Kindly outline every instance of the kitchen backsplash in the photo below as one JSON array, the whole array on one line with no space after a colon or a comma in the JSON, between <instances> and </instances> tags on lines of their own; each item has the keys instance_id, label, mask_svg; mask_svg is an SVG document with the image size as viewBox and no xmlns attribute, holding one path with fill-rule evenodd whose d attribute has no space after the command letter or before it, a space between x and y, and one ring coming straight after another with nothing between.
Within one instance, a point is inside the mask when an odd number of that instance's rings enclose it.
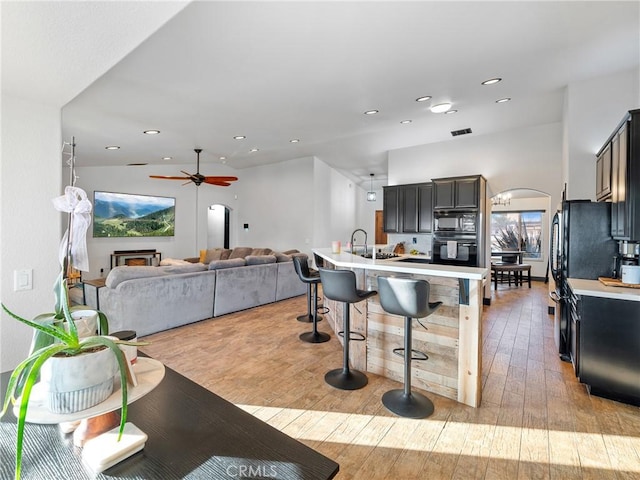
<instances>
[{"instance_id":1,"label":"kitchen backsplash","mask_svg":"<svg viewBox=\"0 0 640 480\"><path fill-rule=\"evenodd\" d=\"M392 246L400 242L404 243L406 253L409 253L413 249L417 250L422 254L431 256L432 242L432 234L387 234L388 244Z\"/></svg>"}]
</instances>

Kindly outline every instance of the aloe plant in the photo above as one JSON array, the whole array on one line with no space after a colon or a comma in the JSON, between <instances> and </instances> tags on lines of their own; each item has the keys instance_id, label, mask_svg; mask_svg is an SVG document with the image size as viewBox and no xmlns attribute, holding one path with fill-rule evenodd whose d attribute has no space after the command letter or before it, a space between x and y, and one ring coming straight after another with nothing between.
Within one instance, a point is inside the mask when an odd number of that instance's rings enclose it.
<instances>
[{"instance_id":1,"label":"aloe plant","mask_svg":"<svg viewBox=\"0 0 640 480\"><path fill-rule=\"evenodd\" d=\"M5 414L10 404L18 404L20 409L16 412L17 422L17 435L15 461L15 479L19 480L21 475L22 455L25 425L31 392L34 385L37 382L42 365L51 357L55 355L75 356L100 347L108 348L115 354L119 367L122 399L120 427L118 441L121 437L127 419L127 361L118 343L132 343L116 341L101 335L79 339L75 323L72 319L68 299L67 281L61 272L54 288L56 295L56 304L55 313L38 315L34 320L28 320L13 313L2 302L2 309L11 317L34 329L34 335L29 356L18 365L11 374L0 418ZM109 333L106 317L99 311L100 334Z\"/></svg>"}]
</instances>

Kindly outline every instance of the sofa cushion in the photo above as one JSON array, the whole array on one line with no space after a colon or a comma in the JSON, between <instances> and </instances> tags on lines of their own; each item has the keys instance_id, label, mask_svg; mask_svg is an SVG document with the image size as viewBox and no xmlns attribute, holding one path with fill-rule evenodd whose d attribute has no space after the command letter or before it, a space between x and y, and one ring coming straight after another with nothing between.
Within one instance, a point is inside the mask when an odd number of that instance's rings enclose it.
<instances>
[{"instance_id":1,"label":"sofa cushion","mask_svg":"<svg viewBox=\"0 0 640 480\"><path fill-rule=\"evenodd\" d=\"M299 250L295 249L290 249L292 250L287 250L281 253L287 254L285 255L290 255L296 253L300 253Z\"/></svg>"},{"instance_id":2,"label":"sofa cushion","mask_svg":"<svg viewBox=\"0 0 640 480\"><path fill-rule=\"evenodd\" d=\"M215 249L200 250L200 262L206 264L210 263L211 261L218 260L223 260L228 259L231 253L231 249L219 248L213 248Z\"/></svg>"},{"instance_id":3,"label":"sofa cushion","mask_svg":"<svg viewBox=\"0 0 640 480\"><path fill-rule=\"evenodd\" d=\"M258 255L269 255L273 254L273 250L272 250L269 248L254 248L251 253L251 255L257 256Z\"/></svg>"},{"instance_id":4,"label":"sofa cushion","mask_svg":"<svg viewBox=\"0 0 640 480\"><path fill-rule=\"evenodd\" d=\"M209 263L208 270L215 270L231 268L245 266L247 261L243 258L232 258L224 260L215 260Z\"/></svg>"},{"instance_id":5,"label":"sofa cushion","mask_svg":"<svg viewBox=\"0 0 640 480\"><path fill-rule=\"evenodd\" d=\"M193 263L187 262L184 264L177 264L164 267L161 267L165 273L170 274L193 273L192 272L207 271L207 266L201 263Z\"/></svg>"},{"instance_id":6,"label":"sofa cushion","mask_svg":"<svg viewBox=\"0 0 640 480\"><path fill-rule=\"evenodd\" d=\"M249 247L235 247L232 251L228 258L231 259L242 258L244 259L247 255L251 255L253 250L253 248Z\"/></svg>"},{"instance_id":7,"label":"sofa cushion","mask_svg":"<svg viewBox=\"0 0 640 480\"><path fill-rule=\"evenodd\" d=\"M266 255L248 255L245 259L247 265L259 265L263 264L276 263L276 255L270 255L264 254Z\"/></svg>"},{"instance_id":8,"label":"sofa cushion","mask_svg":"<svg viewBox=\"0 0 640 480\"><path fill-rule=\"evenodd\" d=\"M165 267L141 266L117 266L110 271L105 282L106 287L115 288L124 281L137 278L144 278L167 275L165 271Z\"/></svg>"},{"instance_id":9,"label":"sofa cushion","mask_svg":"<svg viewBox=\"0 0 640 480\"><path fill-rule=\"evenodd\" d=\"M274 252L274 254L278 263L291 262L293 258L289 255L279 252Z\"/></svg>"},{"instance_id":10,"label":"sofa cushion","mask_svg":"<svg viewBox=\"0 0 640 480\"><path fill-rule=\"evenodd\" d=\"M165 258L160 261L159 266L181 265L187 265L195 262L189 262L189 261L185 259L185 260L169 258Z\"/></svg>"}]
</instances>

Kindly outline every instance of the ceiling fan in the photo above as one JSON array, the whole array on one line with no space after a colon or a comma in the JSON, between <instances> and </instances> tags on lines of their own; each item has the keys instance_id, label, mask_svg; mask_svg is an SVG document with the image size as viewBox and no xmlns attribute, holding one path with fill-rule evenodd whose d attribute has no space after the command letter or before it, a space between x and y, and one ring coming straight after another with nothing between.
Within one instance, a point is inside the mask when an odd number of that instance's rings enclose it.
<instances>
[{"instance_id":1,"label":"ceiling fan","mask_svg":"<svg viewBox=\"0 0 640 480\"><path fill-rule=\"evenodd\" d=\"M187 176L172 176L150 175L150 178L177 180L187 180L192 182L199 186L203 183L219 186L230 186L232 181L236 181L239 179L234 176L205 176L199 173L199 156L203 149L194 149L197 155L197 171L194 175L182 170L180 171ZM185 185L189 183L190 182L186 182Z\"/></svg>"}]
</instances>

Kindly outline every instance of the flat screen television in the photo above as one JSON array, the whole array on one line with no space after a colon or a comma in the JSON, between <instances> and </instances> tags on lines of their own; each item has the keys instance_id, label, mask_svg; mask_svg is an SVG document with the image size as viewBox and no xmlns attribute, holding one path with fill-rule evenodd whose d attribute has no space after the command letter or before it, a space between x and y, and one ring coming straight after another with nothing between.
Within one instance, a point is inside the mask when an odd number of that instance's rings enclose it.
<instances>
[{"instance_id":1,"label":"flat screen television","mask_svg":"<svg viewBox=\"0 0 640 480\"><path fill-rule=\"evenodd\" d=\"M162 236L174 236L175 226L175 198L145 195L94 191L93 222L93 237L139 237Z\"/></svg>"}]
</instances>

